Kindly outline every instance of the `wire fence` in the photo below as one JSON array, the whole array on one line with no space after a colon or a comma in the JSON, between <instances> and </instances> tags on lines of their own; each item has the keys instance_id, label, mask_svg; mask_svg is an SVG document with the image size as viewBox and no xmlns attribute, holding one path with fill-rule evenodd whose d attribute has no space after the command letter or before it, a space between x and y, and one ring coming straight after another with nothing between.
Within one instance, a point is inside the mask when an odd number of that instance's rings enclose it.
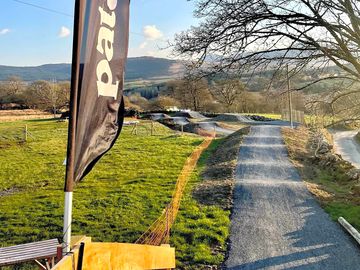
<instances>
[{"instance_id":1,"label":"wire fence","mask_svg":"<svg viewBox=\"0 0 360 270\"><path fill-rule=\"evenodd\" d=\"M290 121L291 118L293 122L302 123L300 124L305 124L305 120L304 113L303 111L293 110L291 112L291 117L288 109L283 109L281 112L281 119L285 121Z\"/></svg>"},{"instance_id":2,"label":"wire fence","mask_svg":"<svg viewBox=\"0 0 360 270\"><path fill-rule=\"evenodd\" d=\"M175 188L173 194L171 202L166 206L161 215L143 234L136 242L136 244L158 245L165 244L169 242L170 234L170 230L175 220L179 210L181 200L187 184L191 174L195 168L198 161L200 157L204 150L208 148L212 141L214 137L207 137L194 151L187 159L183 168L177 180Z\"/></svg>"},{"instance_id":3,"label":"wire fence","mask_svg":"<svg viewBox=\"0 0 360 270\"><path fill-rule=\"evenodd\" d=\"M6 145L10 145L14 143L24 143L28 141L40 140L45 140L49 137L51 132L51 136L62 137L66 138L68 133L67 126L61 125L50 130L44 130L36 126L24 124L22 125L10 125L0 126L0 144ZM165 128L163 128L152 121L135 121L124 124L124 128L127 127L126 132L131 134L129 135L148 136L163 135L165 132ZM66 121L57 120L58 123Z\"/></svg>"},{"instance_id":4,"label":"wire fence","mask_svg":"<svg viewBox=\"0 0 360 270\"><path fill-rule=\"evenodd\" d=\"M0 130L0 143L21 143L26 142L30 139L34 139L34 137L32 133L28 130L28 126L26 125L22 126L24 127L18 127L4 130Z\"/></svg>"},{"instance_id":5,"label":"wire fence","mask_svg":"<svg viewBox=\"0 0 360 270\"><path fill-rule=\"evenodd\" d=\"M147 121L141 120L143 121L134 120L132 121L125 121L124 123L124 127L130 127L131 129L130 134L133 135L143 135L147 136L160 135L164 132L159 128L154 121Z\"/></svg>"}]
</instances>

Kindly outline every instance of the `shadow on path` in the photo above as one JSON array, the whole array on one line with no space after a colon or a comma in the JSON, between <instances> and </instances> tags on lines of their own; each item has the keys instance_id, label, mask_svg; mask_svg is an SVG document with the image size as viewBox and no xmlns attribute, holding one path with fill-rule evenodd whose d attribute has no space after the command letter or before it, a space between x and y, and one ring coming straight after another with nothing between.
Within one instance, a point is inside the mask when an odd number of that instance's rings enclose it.
<instances>
[{"instance_id":1,"label":"shadow on path","mask_svg":"<svg viewBox=\"0 0 360 270\"><path fill-rule=\"evenodd\" d=\"M244 139L245 147L240 149L234 194L234 204L230 236L230 247L226 265L227 269L297 269L356 270L360 270L360 250L353 240L345 233L337 223L333 222L315 200L301 181L296 170L289 161L283 142L273 137L281 138L280 127L253 127L248 139ZM275 147L269 147L268 142L275 143ZM249 147L248 142L254 142L254 147Z\"/></svg>"}]
</instances>

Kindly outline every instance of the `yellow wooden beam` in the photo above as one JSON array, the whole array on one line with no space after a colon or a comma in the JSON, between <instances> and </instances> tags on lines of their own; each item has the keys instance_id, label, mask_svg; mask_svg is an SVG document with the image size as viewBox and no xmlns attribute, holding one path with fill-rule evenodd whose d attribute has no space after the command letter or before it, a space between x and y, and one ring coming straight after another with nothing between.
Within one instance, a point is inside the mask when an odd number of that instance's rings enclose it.
<instances>
[{"instance_id":1,"label":"yellow wooden beam","mask_svg":"<svg viewBox=\"0 0 360 270\"><path fill-rule=\"evenodd\" d=\"M96 243L86 242L83 257L83 270L95 270L104 269L119 270L158 269L168 269L175 268L175 249L168 246L155 246L120 243ZM54 270L72 270L74 266L76 267L78 262L79 246L76 246L71 252L72 254L65 257L52 269Z\"/></svg>"},{"instance_id":2,"label":"yellow wooden beam","mask_svg":"<svg viewBox=\"0 0 360 270\"><path fill-rule=\"evenodd\" d=\"M78 258L79 248L81 243L85 243L86 244L91 243L91 237L81 236L72 236L71 240L71 244L72 248L70 253L62 258L52 269L53 270L75 270L78 262ZM59 247L61 251L62 249L61 244Z\"/></svg>"},{"instance_id":3,"label":"yellow wooden beam","mask_svg":"<svg viewBox=\"0 0 360 270\"><path fill-rule=\"evenodd\" d=\"M83 269L85 270L100 269L120 269L124 270L151 269L166 269L175 268L175 248L145 245L114 243L90 243L85 245Z\"/></svg>"}]
</instances>

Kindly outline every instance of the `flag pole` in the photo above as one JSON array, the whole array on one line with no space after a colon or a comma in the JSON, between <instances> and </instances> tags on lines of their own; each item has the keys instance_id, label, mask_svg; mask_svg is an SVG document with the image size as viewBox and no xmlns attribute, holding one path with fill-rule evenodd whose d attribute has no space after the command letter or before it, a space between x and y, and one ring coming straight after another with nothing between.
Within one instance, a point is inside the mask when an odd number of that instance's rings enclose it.
<instances>
[{"instance_id":1,"label":"flag pole","mask_svg":"<svg viewBox=\"0 0 360 270\"><path fill-rule=\"evenodd\" d=\"M64 191L65 192L64 213L63 241L62 246L63 256L69 252L71 248L71 234L72 212L72 206L74 183L75 146L77 113L78 97L78 84L80 57L80 46L81 40L80 36L81 26L80 9L82 0L76 0L75 3L74 28L73 33L73 46L72 57L71 80L70 107L70 112L68 132L67 158L66 167L66 171Z\"/></svg>"}]
</instances>

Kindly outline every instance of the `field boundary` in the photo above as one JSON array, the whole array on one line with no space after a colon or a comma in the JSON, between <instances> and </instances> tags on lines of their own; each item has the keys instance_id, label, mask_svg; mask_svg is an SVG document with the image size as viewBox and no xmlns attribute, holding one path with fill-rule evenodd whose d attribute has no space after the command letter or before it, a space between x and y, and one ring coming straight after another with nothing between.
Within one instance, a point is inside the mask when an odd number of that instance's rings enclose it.
<instances>
[{"instance_id":1,"label":"field boundary","mask_svg":"<svg viewBox=\"0 0 360 270\"><path fill-rule=\"evenodd\" d=\"M192 153L187 159L178 177L172 197L171 201L166 207L163 211L161 215L143 234L135 243L138 244L159 245L164 244L169 242L170 234L170 230L176 218L177 214L179 210L181 200L185 189L191 174L194 170L201 155L210 145L213 140L213 137L207 137Z\"/></svg>"}]
</instances>

